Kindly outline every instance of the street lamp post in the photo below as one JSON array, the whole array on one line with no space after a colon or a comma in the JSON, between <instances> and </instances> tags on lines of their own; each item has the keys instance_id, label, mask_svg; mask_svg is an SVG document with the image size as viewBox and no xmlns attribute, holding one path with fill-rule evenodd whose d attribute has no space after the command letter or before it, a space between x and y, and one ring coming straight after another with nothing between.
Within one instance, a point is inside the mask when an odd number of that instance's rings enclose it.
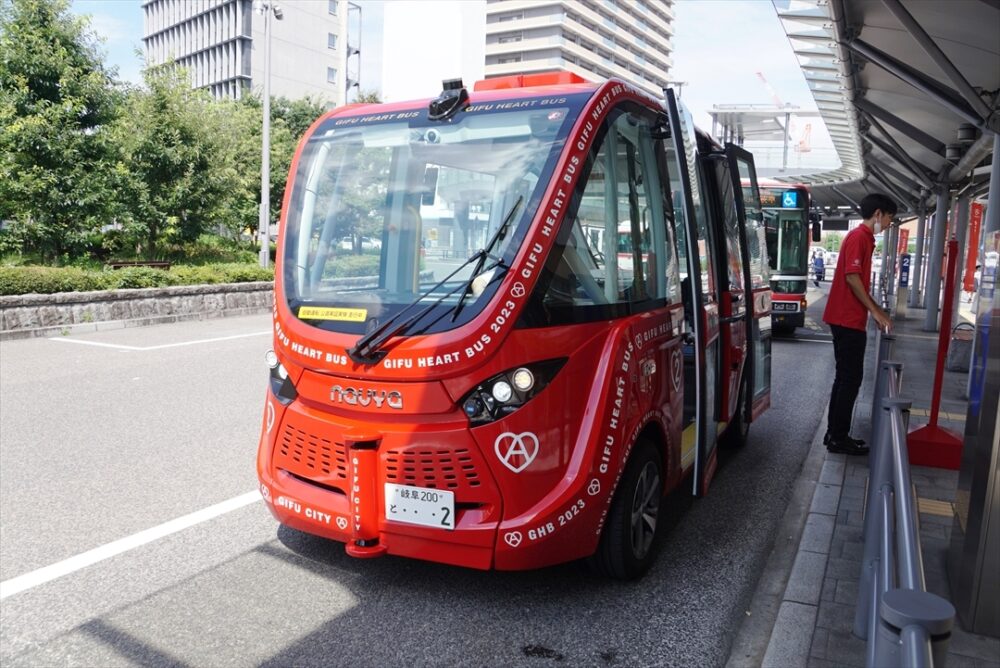
<instances>
[{"instance_id":1,"label":"street lamp post","mask_svg":"<svg viewBox=\"0 0 1000 668\"><path fill-rule=\"evenodd\" d=\"M264 16L264 66L262 100L263 106L261 190L259 225L258 234L261 244L259 258L260 266L265 268L269 266L269 224L270 212L269 208L270 188L270 86L271 15L278 20L282 20L283 12L276 3L265 0L258 0L255 4L258 11Z\"/></svg>"}]
</instances>

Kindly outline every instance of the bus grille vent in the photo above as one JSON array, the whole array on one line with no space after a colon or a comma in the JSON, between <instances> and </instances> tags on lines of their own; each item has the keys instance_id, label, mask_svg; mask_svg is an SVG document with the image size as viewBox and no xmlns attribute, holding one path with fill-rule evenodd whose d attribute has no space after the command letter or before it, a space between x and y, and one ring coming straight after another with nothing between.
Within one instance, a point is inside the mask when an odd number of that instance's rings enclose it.
<instances>
[{"instance_id":1,"label":"bus grille vent","mask_svg":"<svg viewBox=\"0 0 1000 668\"><path fill-rule=\"evenodd\" d=\"M385 456L386 481L391 483L450 490L481 487L481 479L469 450L464 448L456 450L435 450L423 449L389 450Z\"/></svg>"},{"instance_id":2,"label":"bus grille vent","mask_svg":"<svg viewBox=\"0 0 1000 668\"><path fill-rule=\"evenodd\" d=\"M306 477L310 478L321 474L336 479L347 480L347 457L345 445L300 429L287 422L284 430L277 442L275 462L277 466Z\"/></svg>"}]
</instances>

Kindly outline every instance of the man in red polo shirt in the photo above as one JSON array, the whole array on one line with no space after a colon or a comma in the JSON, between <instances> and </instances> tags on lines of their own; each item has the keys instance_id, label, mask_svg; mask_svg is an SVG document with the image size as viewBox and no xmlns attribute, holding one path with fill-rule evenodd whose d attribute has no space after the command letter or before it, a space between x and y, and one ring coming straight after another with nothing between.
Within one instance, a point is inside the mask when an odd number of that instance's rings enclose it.
<instances>
[{"instance_id":1,"label":"man in red polo shirt","mask_svg":"<svg viewBox=\"0 0 1000 668\"><path fill-rule=\"evenodd\" d=\"M828 410L828 428L824 441L829 451L853 455L866 455L869 449L862 442L849 436L854 406L863 377L868 313L872 315L879 327L888 332L891 328L891 319L870 297L871 261L875 243L875 236L888 227L897 211L896 203L886 195L874 193L863 198L860 203L863 223L847 235L842 243L823 318L830 327L833 338L836 369Z\"/></svg>"}]
</instances>

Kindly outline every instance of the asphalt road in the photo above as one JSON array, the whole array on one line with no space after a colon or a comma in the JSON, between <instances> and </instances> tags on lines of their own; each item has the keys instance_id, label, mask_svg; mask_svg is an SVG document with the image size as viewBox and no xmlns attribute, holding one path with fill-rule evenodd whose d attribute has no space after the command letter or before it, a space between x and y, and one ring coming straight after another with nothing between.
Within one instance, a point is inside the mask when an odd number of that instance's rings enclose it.
<instances>
[{"instance_id":1,"label":"asphalt road","mask_svg":"<svg viewBox=\"0 0 1000 668\"><path fill-rule=\"evenodd\" d=\"M528 573L479 572L396 558L357 561L346 556L341 545L278 527L254 493L254 459L265 387L264 351L270 346L268 315L0 343L0 576L4 588L25 587L0 602L0 662L5 666L159 666L634 665L707 666L724 664L826 402L833 350L822 333L805 331L774 343L772 408L753 426L747 447L725 454L708 496L696 501L681 493L672 496L657 563L642 581L625 584L597 579L576 563ZM42 568L82 554L95 563L48 579ZM188 516L209 507L215 517Z\"/></svg>"}]
</instances>

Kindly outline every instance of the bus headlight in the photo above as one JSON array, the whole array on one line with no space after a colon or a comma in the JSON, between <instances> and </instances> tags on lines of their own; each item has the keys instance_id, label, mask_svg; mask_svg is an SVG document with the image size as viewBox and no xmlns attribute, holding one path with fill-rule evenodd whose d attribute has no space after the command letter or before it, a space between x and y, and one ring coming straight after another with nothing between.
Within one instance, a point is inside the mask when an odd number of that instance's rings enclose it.
<instances>
[{"instance_id":1,"label":"bus headlight","mask_svg":"<svg viewBox=\"0 0 1000 668\"><path fill-rule=\"evenodd\" d=\"M459 404L473 426L489 423L502 418L514 412L539 393L547 386L566 362L566 357L525 365L496 375L482 382L466 395Z\"/></svg>"},{"instance_id":2,"label":"bus headlight","mask_svg":"<svg viewBox=\"0 0 1000 668\"><path fill-rule=\"evenodd\" d=\"M297 392L290 378L287 370L280 361L276 353L272 350L268 350L265 354L265 361L269 368L269 382L270 388L276 399L283 405L287 405L293 401L297 396Z\"/></svg>"},{"instance_id":3,"label":"bus headlight","mask_svg":"<svg viewBox=\"0 0 1000 668\"><path fill-rule=\"evenodd\" d=\"M527 392L534 386L534 377L529 369L523 367L516 370L512 375L512 381L515 388L522 392Z\"/></svg>"},{"instance_id":4,"label":"bus headlight","mask_svg":"<svg viewBox=\"0 0 1000 668\"><path fill-rule=\"evenodd\" d=\"M509 383L505 380L499 380L493 384L491 391L492 396L500 403L507 403L512 397L513 393L513 389Z\"/></svg>"}]
</instances>

